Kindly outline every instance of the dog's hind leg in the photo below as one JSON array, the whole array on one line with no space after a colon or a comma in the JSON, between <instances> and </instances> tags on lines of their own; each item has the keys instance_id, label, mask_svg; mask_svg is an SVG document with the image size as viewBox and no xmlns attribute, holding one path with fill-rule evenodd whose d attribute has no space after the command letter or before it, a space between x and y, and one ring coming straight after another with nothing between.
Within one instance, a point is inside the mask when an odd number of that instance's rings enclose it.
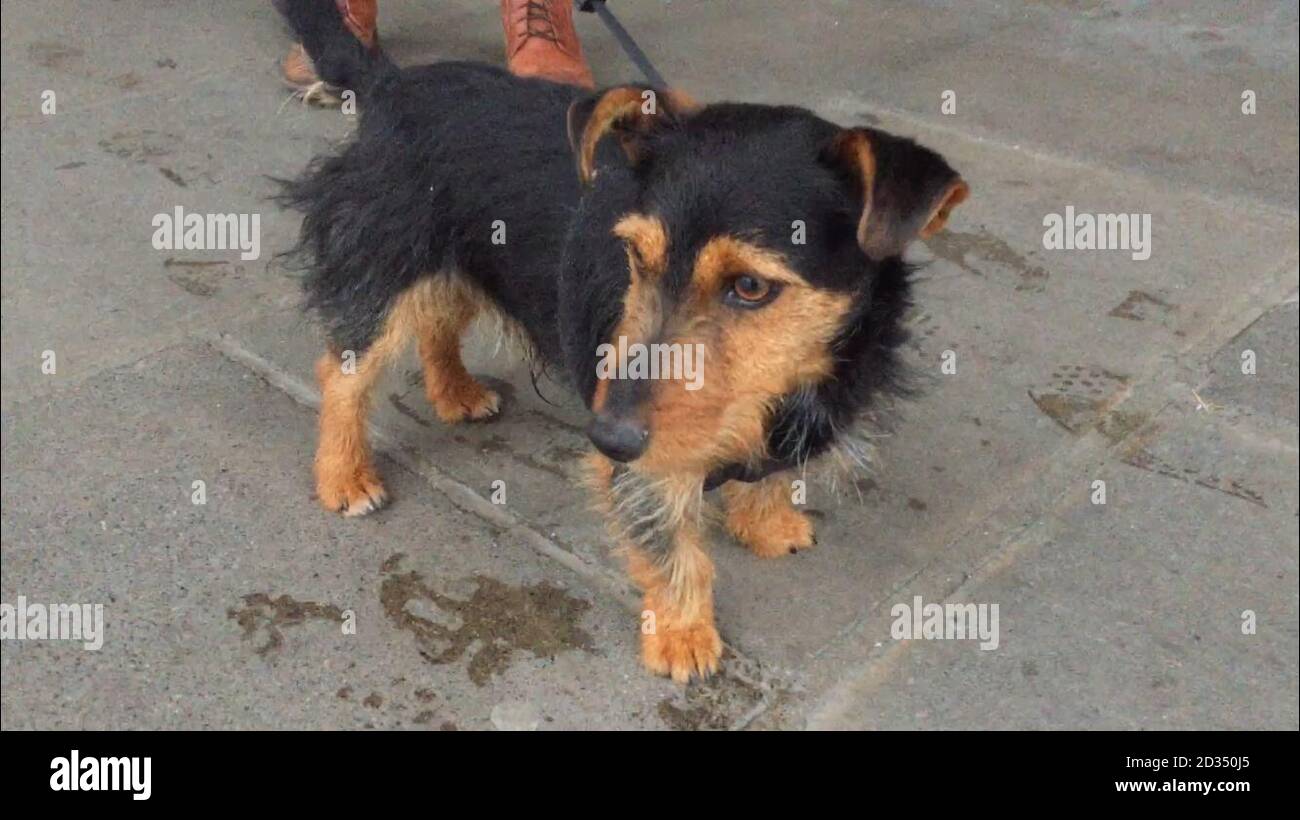
<instances>
[{"instance_id":1,"label":"dog's hind leg","mask_svg":"<svg viewBox=\"0 0 1300 820\"><path fill-rule=\"evenodd\" d=\"M364 515L383 506L388 497L373 465L367 437L367 420L370 392L376 381L403 350L421 326L427 298L428 284L423 282L407 290L393 302L380 333L364 351L341 350L334 345L316 361L316 374L322 394L319 425L319 441L314 466L318 501L326 508L350 516Z\"/></svg>"},{"instance_id":2,"label":"dog's hind leg","mask_svg":"<svg viewBox=\"0 0 1300 820\"><path fill-rule=\"evenodd\" d=\"M365 356L358 362L350 356L351 350L341 353L332 348L317 360L316 373L322 395L319 423L319 440L314 466L317 498L325 508L349 516L363 515L382 506L386 499L386 493L372 465L366 434L366 419L369 403L369 391L380 369Z\"/></svg>"},{"instance_id":3,"label":"dog's hind leg","mask_svg":"<svg viewBox=\"0 0 1300 820\"><path fill-rule=\"evenodd\" d=\"M419 353L422 361L426 394L438 417L446 423L485 419L496 415L500 409L500 395L480 384L465 368L461 356L461 337L480 309L480 297L452 274L442 274L430 283L428 290L428 302L420 316L419 337Z\"/></svg>"},{"instance_id":4,"label":"dog's hind leg","mask_svg":"<svg viewBox=\"0 0 1300 820\"><path fill-rule=\"evenodd\" d=\"M771 558L787 555L809 547L816 543L813 524L806 514L796 509L792 502L794 473L787 471L773 474L753 483L730 481L723 485L722 489L726 510L726 522L728 530L757 556Z\"/></svg>"}]
</instances>

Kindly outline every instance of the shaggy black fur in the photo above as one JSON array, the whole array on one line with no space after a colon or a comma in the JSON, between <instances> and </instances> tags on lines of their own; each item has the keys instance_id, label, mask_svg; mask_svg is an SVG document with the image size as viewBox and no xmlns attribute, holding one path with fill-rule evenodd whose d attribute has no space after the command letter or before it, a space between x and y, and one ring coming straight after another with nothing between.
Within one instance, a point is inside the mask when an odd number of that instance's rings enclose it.
<instances>
[{"instance_id":1,"label":"shaggy black fur","mask_svg":"<svg viewBox=\"0 0 1300 820\"><path fill-rule=\"evenodd\" d=\"M278 0L325 81L357 92L361 118L356 138L338 155L318 158L298 181L287 183L281 200L305 213L298 252L307 263L307 301L321 314L336 348L363 351L374 337L392 300L422 277L458 272L473 281L526 330L541 360L557 365L588 404L596 384L596 348L611 338L629 281L624 245L610 233L618 219L632 211L656 214L670 229L670 259L662 296L670 306L690 279L694 254L710 237L729 233L774 249L813 286L852 295L854 307L835 344L836 368L832 379L785 399L771 422L769 464L720 470L711 481L749 480L818 455L876 399L897 386L900 368L896 350L907 339L901 320L909 299L908 268L898 256L872 261L857 243L856 231L864 200L860 177L827 152L842 128L798 107L716 103L680 117L660 117L655 127L635 135L637 161L629 161L611 138L601 142L596 180L586 188L579 183L565 117L575 101L579 120L595 98L576 88L518 77L486 65L453 61L402 70L347 35L333 0ZM920 213L934 190L957 177L940 156L907 140L870 131L880 159L874 207L889 209L902 229ZM794 219L806 225L806 244L790 243ZM492 244L493 227L505 223L506 243Z\"/></svg>"}]
</instances>

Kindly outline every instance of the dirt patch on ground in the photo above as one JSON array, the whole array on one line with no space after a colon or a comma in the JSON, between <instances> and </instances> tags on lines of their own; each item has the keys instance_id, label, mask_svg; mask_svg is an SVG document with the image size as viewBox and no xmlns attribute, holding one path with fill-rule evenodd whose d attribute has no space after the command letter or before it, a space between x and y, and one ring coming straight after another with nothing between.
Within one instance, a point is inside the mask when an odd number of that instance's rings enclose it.
<instances>
[{"instance_id":1,"label":"dirt patch on ground","mask_svg":"<svg viewBox=\"0 0 1300 820\"><path fill-rule=\"evenodd\" d=\"M254 640L263 635L255 651L258 655L264 657L281 649L284 642L282 628L302 624L309 620L322 620L342 623L344 619L343 610L336 606L307 601L298 601L287 595L280 595L277 599L260 592L243 596L244 607L227 610L228 618L237 622L241 629L245 640Z\"/></svg>"},{"instance_id":2,"label":"dirt patch on ground","mask_svg":"<svg viewBox=\"0 0 1300 820\"><path fill-rule=\"evenodd\" d=\"M518 586L480 575L469 579L474 589L467 601L437 592L418 572L395 573L397 563L391 559L384 564L392 574L383 581L380 594L382 607L393 624L415 635L421 656L433 664L447 664L469 655L468 676L479 687L507 669L515 652L526 652L537 658L550 658L562 652L576 650L593 651L593 640L579 625L591 604L548 582Z\"/></svg>"},{"instance_id":3,"label":"dirt patch on ground","mask_svg":"<svg viewBox=\"0 0 1300 820\"><path fill-rule=\"evenodd\" d=\"M952 263L971 274L994 280L1003 279L1013 286L1016 291L1038 293L1043 292L1050 275L1044 267L1034 264L1001 239L983 231L968 233L947 230L925 240L925 244L936 256ZM1013 276L1008 279L1002 271L1010 272Z\"/></svg>"}]
</instances>

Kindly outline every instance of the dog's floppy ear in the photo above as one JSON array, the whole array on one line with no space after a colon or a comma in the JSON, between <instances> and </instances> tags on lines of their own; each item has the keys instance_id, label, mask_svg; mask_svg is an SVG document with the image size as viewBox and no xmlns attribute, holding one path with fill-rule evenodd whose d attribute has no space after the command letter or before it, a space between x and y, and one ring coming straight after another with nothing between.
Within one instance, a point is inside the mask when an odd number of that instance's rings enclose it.
<instances>
[{"instance_id":1,"label":"dog's floppy ear","mask_svg":"<svg viewBox=\"0 0 1300 820\"><path fill-rule=\"evenodd\" d=\"M672 125L699 106L689 96L679 91L654 89L648 86L626 85L607 89L574 102L569 108L567 121L569 141L576 159L580 179L587 184L594 178L597 148L604 137L615 135L629 162L634 163L640 158L640 145L645 135L656 129Z\"/></svg>"},{"instance_id":2,"label":"dog's floppy ear","mask_svg":"<svg viewBox=\"0 0 1300 820\"><path fill-rule=\"evenodd\" d=\"M901 254L915 238L928 238L943 228L952 210L969 196L969 186L940 155L912 141L869 128L855 128L841 131L826 148L826 161L847 172L858 181L863 205L857 231L858 241L867 256L877 261Z\"/></svg>"}]
</instances>

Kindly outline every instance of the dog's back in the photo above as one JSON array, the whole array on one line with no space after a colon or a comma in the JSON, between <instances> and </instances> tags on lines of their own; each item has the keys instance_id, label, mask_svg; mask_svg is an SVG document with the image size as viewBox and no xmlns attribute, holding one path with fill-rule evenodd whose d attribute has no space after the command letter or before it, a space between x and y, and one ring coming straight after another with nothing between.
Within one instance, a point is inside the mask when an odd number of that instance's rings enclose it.
<instances>
[{"instance_id":1,"label":"dog's back","mask_svg":"<svg viewBox=\"0 0 1300 820\"><path fill-rule=\"evenodd\" d=\"M424 277L458 274L479 287L504 313L520 322L543 358L559 354L555 328L556 270L566 229L578 202L579 190L565 128L565 112L582 90L540 80L518 78L485 63L447 62L401 70L347 35L332 3L288 0L285 13L304 41L323 79L357 94L360 120L355 140L339 155L320 157L299 180L286 183L281 200L305 213L298 254L304 258L306 300L324 319L333 344L342 349L364 350L373 339L394 299ZM321 30L343 33L326 37Z\"/></svg>"}]
</instances>

